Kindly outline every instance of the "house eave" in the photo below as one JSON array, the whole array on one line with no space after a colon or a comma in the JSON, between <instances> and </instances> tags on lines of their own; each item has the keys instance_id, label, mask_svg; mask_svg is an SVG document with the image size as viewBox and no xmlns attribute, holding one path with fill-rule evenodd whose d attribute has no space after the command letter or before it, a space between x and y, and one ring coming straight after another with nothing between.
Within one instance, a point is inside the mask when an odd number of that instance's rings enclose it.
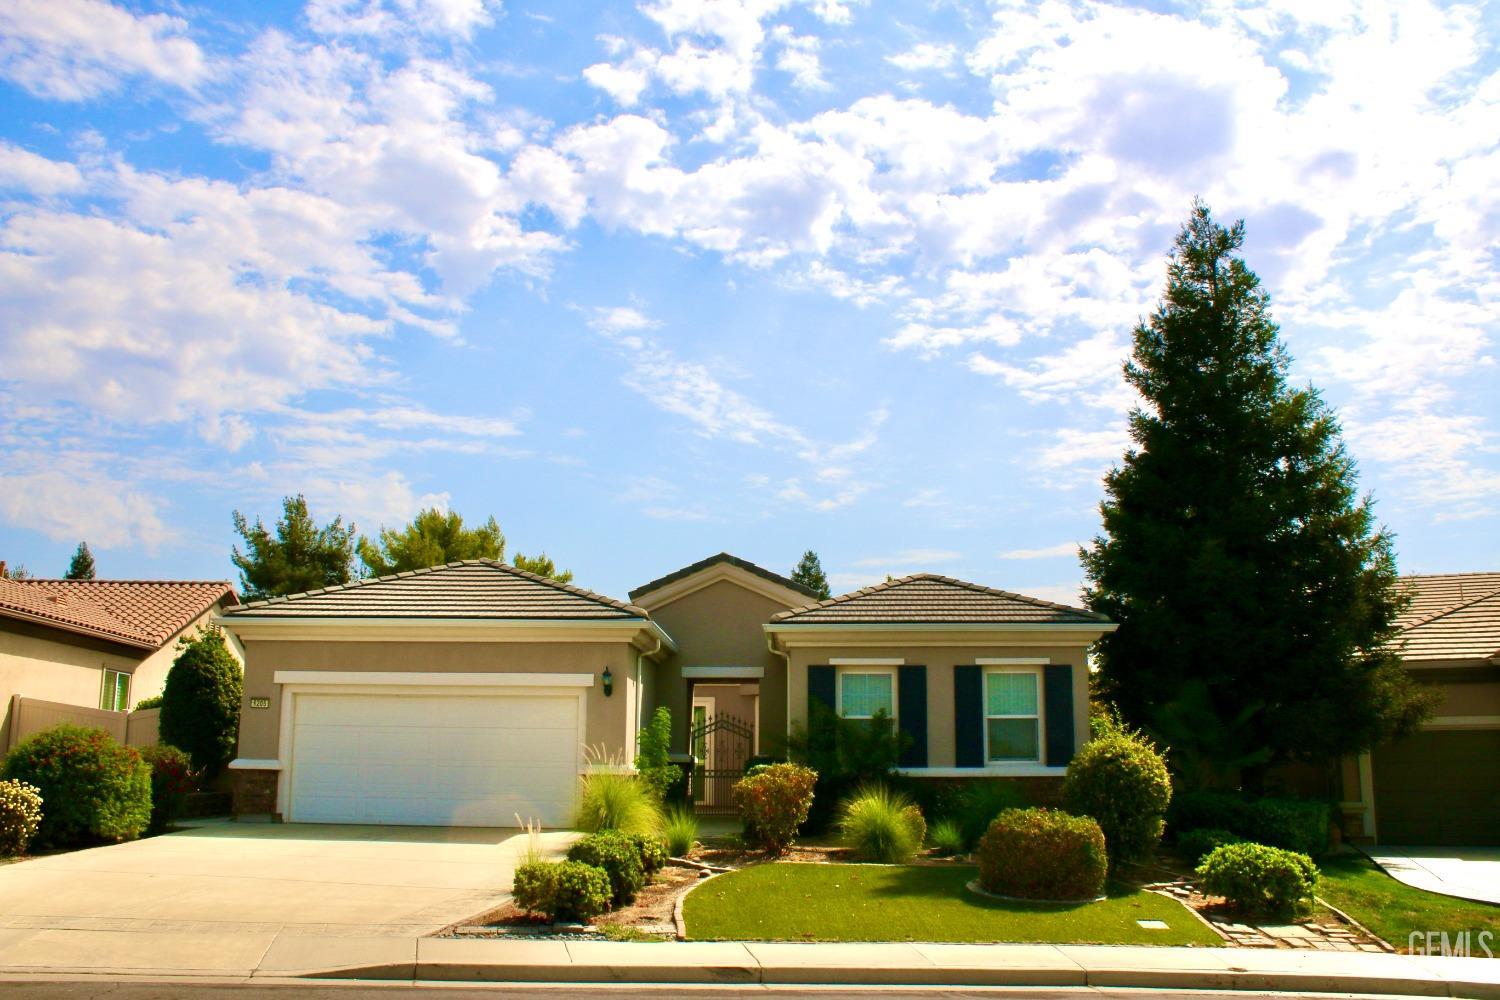
<instances>
[{"instance_id":1,"label":"house eave","mask_svg":"<svg viewBox=\"0 0 1500 1000\"><path fill-rule=\"evenodd\" d=\"M296 641L552 642L569 640L626 641L644 650L677 651L677 643L660 625L650 619L634 618L596 620L433 617L429 618L396 617L217 615L213 621L243 640Z\"/></svg>"}]
</instances>

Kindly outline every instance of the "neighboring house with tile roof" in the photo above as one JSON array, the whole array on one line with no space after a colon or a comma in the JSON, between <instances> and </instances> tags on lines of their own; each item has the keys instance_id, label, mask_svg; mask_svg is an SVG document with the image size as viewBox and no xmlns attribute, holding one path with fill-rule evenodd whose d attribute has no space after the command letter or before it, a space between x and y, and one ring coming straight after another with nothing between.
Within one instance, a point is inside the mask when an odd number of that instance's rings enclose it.
<instances>
[{"instance_id":1,"label":"neighboring house with tile roof","mask_svg":"<svg viewBox=\"0 0 1500 1000\"><path fill-rule=\"evenodd\" d=\"M177 638L206 626L215 616L239 603L231 586L226 581L205 581L0 579L0 712L0 751L29 735L17 721L21 698L58 705L46 717L96 719L99 712L126 712L143 699L160 694L175 655ZM70 715L62 706L79 710Z\"/></svg>"},{"instance_id":2,"label":"neighboring house with tile roof","mask_svg":"<svg viewBox=\"0 0 1500 1000\"><path fill-rule=\"evenodd\" d=\"M817 702L851 719L887 713L912 740L902 769L917 777L991 776L1054 783L1087 733L1087 648L1114 625L1086 611L939 576L917 575L813 604L809 589L743 559L721 552L631 590L630 604L485 560L454 563L233 608L219 620L243 642L246 678L236 775L236 812L277 814L290 821L512 826L517 815L554 826L570 823L580 772L634 760L638 731L660 705L674 714L674 747L698 757L694 797L701 811L730 811L729 787L753 752L782 753L790 730L815 720Z\"/></svg>"},{"instance_id":3,"label":"neighboring house with tile roof","mask_svg":"<svg viewBox=\"0 0 1500 1000\"><path fill-rule=\"evenodd\" d=\"M1347 762L1344 767L1345 811L1359 823L1358 832L1387 844L1424 845L1500 845L1500 572L1408 576L1403 579L1413 599L1398 621L1401 629L1396 641L1408 671L1419 681L1438 689L1442 698L1434 714L1417 734Z\"/></svg>"}]
</instances>

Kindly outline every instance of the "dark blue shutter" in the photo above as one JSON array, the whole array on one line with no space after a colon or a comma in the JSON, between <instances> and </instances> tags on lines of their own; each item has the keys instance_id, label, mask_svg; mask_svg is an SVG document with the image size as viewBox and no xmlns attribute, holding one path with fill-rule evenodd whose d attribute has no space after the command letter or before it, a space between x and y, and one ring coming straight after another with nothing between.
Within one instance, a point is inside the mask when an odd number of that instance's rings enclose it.
<instances>
[{"instance_id":1,"label":"dark blue shutter","mask_svg":"<svg viewBox=\"0 0 1500 1000\"><path fill-rule=\"evenodd\" d=\"M1073 667L1069 665L1049 665L1045 668L1044 689L1044 699L1046 715L1046 753L1045 762L1047 766L1066 766L1072 759L1075 748L1073 682Z\"/></svg>"},{"instance_id":2,"label":"dark blue shutter","mask_svg":"<svg viewBox=\"0 0 1500 1000\"><path fill-rule=\"evenodd\" d=\"M927 767L928 760L927 670L925 666L904 665L899 668L897 715L901 731L908 735L911 741L898 763L903 767Z\"/></svg>"},{"instance_id":3,"label":"dark blue shutter","mask_svg":"<svg viewBox=\"0 0 1500 1000\"><path fill-rule=\"evenodd\" d=\"M809 666L808 671L808 727L810 732L813 728L816 715L814 703L821 702L831 714L836 711L836 669L832 666Z\"/></svg>"},{"instance_id":4,"label":"dark blue shutter","mask_svg":"<svg viewBox=\"0 0 1500 1000\"><path fill-rule=\"evenodd\" d=\"M954 713L955 765L959 767L984 767L984 702L982 669L976 665L962 665L954 667Z\"/></svg>"}]
</instances>

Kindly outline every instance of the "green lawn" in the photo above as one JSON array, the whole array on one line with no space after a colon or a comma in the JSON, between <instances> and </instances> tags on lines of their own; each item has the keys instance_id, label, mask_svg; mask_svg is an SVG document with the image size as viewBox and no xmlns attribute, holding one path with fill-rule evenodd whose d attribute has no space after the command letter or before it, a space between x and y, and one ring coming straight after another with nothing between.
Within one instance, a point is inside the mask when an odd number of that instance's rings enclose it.
<instances>
[{"instance_id":1,"label":"green lawn","mask_svg":"<svg viewBox=\"0 0 1500 1000\"><path fill-rule=\"evenodd\" d=\"M753 866L713 878L686 896L683 913L690 940L804 940L837 941L904 940L967 942L987 941L1181 945L1217 945L1222 941L1179 904L1158 894L1126 889L1099 903L1056 906L1004 902L982 898L964 889L977 873L974 867L896 867L837 864L776 863ZM1139 918L1166 921L1167 930L1147 930L1135 923Z\"/></svg>"},{"instance_id":2,"label":"green lawn","mask_svg":"<svg viewBox=\"0 0 1500 1000\"><path fill-rule=\"evenodd\" d=\"M1388 876L1363 855L1341 855L1320 861L1321 877L1317 894L1362 923L1401 951L1406 951L1409 937L1413 932L1446 931L1452 940L1461 931L1470 931L1469 939L1478 954L1478 933L1486 930L1493 934L1489 941L1500 943L1500 907L1462 900L1414 888Z\"/></svg>"}]
</instances>

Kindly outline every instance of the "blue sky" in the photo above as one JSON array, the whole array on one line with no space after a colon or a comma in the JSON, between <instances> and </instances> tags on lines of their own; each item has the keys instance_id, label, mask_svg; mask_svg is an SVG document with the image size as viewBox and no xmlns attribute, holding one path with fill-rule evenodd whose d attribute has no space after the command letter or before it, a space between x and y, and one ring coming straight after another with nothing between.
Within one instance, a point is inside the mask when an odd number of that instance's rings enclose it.
<instances>
[{"instance_id":1,"label":"blue sky","mask_svg":"<svg viewBox=\"0 0 1500 1000\"><path fill-rule=\"evenodd\" d=\"M110 577L230 577L231 509L271 517L284 493L305 492L320 518L340 513L369 533L433 504L500 521L513 551L547 550L585 586L615 594L722 548L784 572L811 546L840 590L923 569L1068 601L1081 581L1073 547L1096 532L1100 474L1121 454L1130 395L1118 376L1131 328L1160 294L1164 256L1195 195L1248 226L1247 258L1267 283L1300 382L1314 382L1341 414L1349 446L1410 573L1500 568L1500 252L1500 7L1470 4L1305 2L889 4L820 0L646 0L640 5L476 0L326 0L254 4L9 0L0 22L0 558L57 576L82 538Z\"/></svg>"}]
</instances>

